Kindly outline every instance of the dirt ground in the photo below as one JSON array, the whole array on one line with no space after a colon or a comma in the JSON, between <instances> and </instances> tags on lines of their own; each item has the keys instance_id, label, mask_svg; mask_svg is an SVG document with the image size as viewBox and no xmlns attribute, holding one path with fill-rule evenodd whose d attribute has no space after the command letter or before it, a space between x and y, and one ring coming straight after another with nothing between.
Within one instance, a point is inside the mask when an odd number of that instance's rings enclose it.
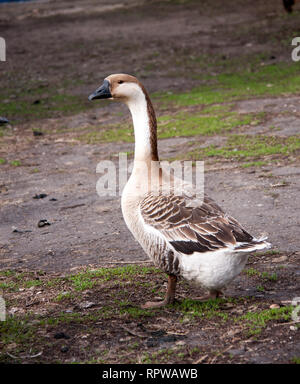
<instances>
[{"instance_id":1,"label":"dirt ground","mask_svg":"<svg viewBox=\"0 0 300 384\"><path fill-rule=\"evenodd\" d=\"M257 167L242 168L235 160L205 162L205 191L256 236L267 234L273 250L250 257L246 270L225 290L226 299L220 300L216 309L211 302L208 307L184 307L185 299L194 299L204 293L181 282L179 286L179 306L146 313L127 310L163 293L165 277L157 271L152 271L146 255L130 234L122 218L119 197L100 198L96 193L97 163L105 158L116 162L118 152L133 153L133 142L99 142L79 141L78 137L93 128L130 123L128 110L119 104L89 104L87 98L109 73L129 72L140 78L150 92L186 92L205 83L206 76L222 73L228 60L235 60L238 69L245 64L245 57L265 55L264 64L290 61L290 36L299 36L299 3L291 16L286 14L280 1L199 2L195 1L109 1L78 1L52 1L0 5L0 36L6 37L8 62L0 63L2 115L6 105L11 107L5 113L12 123L0 140L0 158L6 159L0 165L0 263L2 288L10 316L19 320L29 316L18 332L29 334L32 327L39 340L30 334L27 339L13 338L11 328L3 329L11 336L1 341L0 362L78 362L135 363L158 362L183 363L299 363L300 351L298 324L285 314L290 311L293 298L300 297L299 231L300 187L299 150L291 155L278 155L273 162ZM248 125L242 128L242 133L288 138L300 134L300 90L294 93L244 99L234 102L233 111L240 114L265 112L264 119L255 126ZM126 264L148 266L147 272L136 271L136 284L117 274L107 281L98 281L90 287L77 290L71 283L70 276L99 268L115 268ZM192 139L194 146L207 146L225 140L225 134L211 136L175 137L159 140L160 159L170 159L188 151ZM245 315L258 310L270 317L266 323L252 330ZM174 105L162 106L159 98L153 97L158 114L174 113ZM127 293L118 299L126 303L122 305L111 302L121 286ZM62 108L57 93L71 101ZM209 62L193 60L198 56L211 57ZM63 300L56 300L63 292L72 293ZM43 227L37 225L43 218L51 224ZM274 309L280 309L280 316L268 314ZM108 306L113 312L106 316L103 312ZM58 320L42 322L41 316ZM192 312L198 314L201 308L203 316L189 316ZM33 198L40 194L46 194L45 198ZM25 285L35 279L38 283ZM220 68L216 60L224 62Z\"/></svg>"}]
</instances>

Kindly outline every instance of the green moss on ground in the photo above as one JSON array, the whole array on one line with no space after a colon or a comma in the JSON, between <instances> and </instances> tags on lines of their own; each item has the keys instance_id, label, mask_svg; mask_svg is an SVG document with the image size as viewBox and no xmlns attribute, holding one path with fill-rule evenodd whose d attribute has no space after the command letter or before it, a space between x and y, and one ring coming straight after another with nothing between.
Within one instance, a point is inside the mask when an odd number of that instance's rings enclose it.
<instances>
[{"instance_id":1,"label":"green moss on ground","mask_svg":"<svg viewBox=\"0 0 300 384\"><path fill-rule=\"evenodd\" d=\"M231 102L236 100L247 99L255 97L270 96L275 96L291 94L296 94L300 92L300 80L299 67L296 63L292 64L280 63L275 65L267 65L259 68L252 72L228 73L207 77L208 84L195 88L188 92L182 93L166 93L156 94L156 97L166 106L171 103L181 106L189 106L201 104L208 105L218 103Z\"/></svg>"},{"instance_id":2,"label":"green moss on ground","mask_svg":"<svg viewBox=\"0 0 300 384\"><path fill-rule=\"evenodd\" d=\"M253 135L228 135L227 141L225 145L221 147L219 147L212 145L208 147L196 149L185 154L183 158L193 160L202 160L210 157L218 159L233 159L240 161L254 160L263 157L271 157L274 155L283 155L288 156L300 149L300 138L296 136L292 136L285 138L273 136ZM247 166L256 165L247 162Z\"/></svg>"}]
</instances>

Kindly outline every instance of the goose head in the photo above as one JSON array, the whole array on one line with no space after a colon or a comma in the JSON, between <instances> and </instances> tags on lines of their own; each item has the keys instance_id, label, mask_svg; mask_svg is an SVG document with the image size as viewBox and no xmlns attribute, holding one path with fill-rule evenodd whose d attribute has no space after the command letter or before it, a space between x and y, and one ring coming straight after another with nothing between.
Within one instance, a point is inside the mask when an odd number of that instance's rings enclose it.
<instances>
[{"instance_id":1,"label":"goose head","mask_svg":"<svg viewBox=\"0 0 300 384\"><path fill-rule=\"evenodd\" d=\"M89 100L102 99L107 99L119 101L123 102L127 104L131 101L133 101L138 98L141 94L145 92L143 87L135 77L130 75L124 74L112 74L104 79L103 84L93 93L89 96Z\"/></svg>"},{"instance_id":2,"label":"goose head","mask_svg":"<svg viewBox=\"0 0 300 384\"><path fill-rule=\"evenodd\" d=\"M120 101L127 105L132 115L135 137L135 159L145 159L148 161L149 158L154 161L158 161L157 142L157 123L154 109L149 96L143 85L133 76L126 74L112 74L104 79L103 84L93 93L89 96L89 100L102 99L106 99Z\"/></svg>"}]
</instances>

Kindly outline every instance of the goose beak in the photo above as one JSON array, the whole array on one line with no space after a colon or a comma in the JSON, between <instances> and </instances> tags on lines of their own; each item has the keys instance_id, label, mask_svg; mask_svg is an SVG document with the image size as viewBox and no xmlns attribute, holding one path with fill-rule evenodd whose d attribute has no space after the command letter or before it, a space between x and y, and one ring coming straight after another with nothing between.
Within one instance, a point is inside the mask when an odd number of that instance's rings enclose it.
<instances>
[{"instance_id":1,"label":"goose beak","mask_svg":"<svg viewBox=\"0 0 300 384\"><path fill-rule=\"evenodd\" d=\"M110 84L108 80L104 80L103 84L93 93L87 98L91 101L97 99L103 99L112 98L112 96L110 92L110 87L109 89Z\"/></svg>"}]
</instances>

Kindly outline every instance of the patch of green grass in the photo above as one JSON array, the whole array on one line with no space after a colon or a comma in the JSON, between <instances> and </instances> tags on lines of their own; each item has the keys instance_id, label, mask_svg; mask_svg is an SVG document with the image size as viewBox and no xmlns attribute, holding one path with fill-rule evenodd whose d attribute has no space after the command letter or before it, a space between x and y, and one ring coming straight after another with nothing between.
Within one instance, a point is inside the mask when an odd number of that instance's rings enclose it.
<instances>
[{"instance_id":1,"label":"patch of green grass","mask_svg":"<svg viewBox=\"0 0 300 384\"><path fill-rule=\"evenodd\" d=\"M108 306L104 306L99 310L86 313L69 313L61 312L54 316L45 317L39 319L39 325L42 326L46 325L46 324L54 326L58 325L74 323L79 324L88 324L88 322L94 322L100 319L109 318L115 314L116 310Z\"/></svg>"},{"instance_id":2,"label":"patch of green grass","mask_svg":"<svg viewBox=\"0 0 300 384\"><path fill-rule=\"evenodd\" d=\"M221 132L229 131L237 127L250 124L253 119L253 115L247 114L242 115L232 112L225 113L213 116L214 115L209 115L186 113L182 112L174 115L165 115L159 118L158 119L158 134L160 138L166 138L176 136L210 135L217 134Z\"/></svg>"},{"instance_id":3,"label":"patch of green grass","mask_svg":"<svg viewBox=\"0 0 300 384\"><path fill-rule=\"evenodd\" d=\"M285 94L294 94L300 92L300 78L299 69L297 63L292 64L281 63L274 65L267 65L259 68L255 72L225 73L214 76L207 77L209 84L195 88L188 92L184 93L172 93L159 94L155 95L165 104L174 103L181 106L187 106L201 104L207 105L211 104L227 102L247 98L263 96L275 96Z\"/></svg>"},{"instance_id":4,"label":"patch of green grass","mask_svg":"<svg viewBox=\"0 0 300 384\"><path fill-rule=\"evenodd\" d=\"M121 314L128 314L132 317L134 318L147 317L151 317L155 315L155 311L150 311L146 309L142 309L137 307L130 306L126 307L127 306L121 306L120 313Z\"/></svg>"},{"instance_id":5,"label":"patch of green grass","mask_svg":"<svg viewBox=\"0 0 300 384\"><path fill-rule=\"evenodd\" d=\"M8 270L4 271L1 271L0 276L4 276L8 278L8 280L3 282L0 282L0 289L4 289L3 290L12 292L17 290L20 288L30 288L34 286L40 286L44 283L43 282L37 278L33 279L32 278L34 274L32 273L26 274L28 273L16 273L15 271Z\"/></svg>"},{"instance_id":6,"label":"patch of green grass","mask_svg":"<svg viewBox=\"0 0 300 384\"><path fill-rule=\"evenodd\" d=\"M42 326L46 325L46 324L54 326L65 324L75 323L77 324L82 323L87 324L90 322L94 322L100 319L104 319L111 318L114 316L124 315L128 315L133 318L150 317L154 315L154 312L141 309L137 307L131 306L126 307L125 305L119 304L117 302L115 306L102 306L101 309L90 312L84 313L69 313L61 312L54 316L44 317L39 320L39 325Z\"/></svg>"},{"instance_id":7,"label":"patch of green grass","mask_svg":"<svg viewBox=\"0 0 300 384\"><path fill-rule=\"evenodd\" d=\"M266 280L273 281L273 282L278 280L278 277L276 273L273 273L271 274L267 272L262 272L261 275L262 278Z\"/></svg>"},{"instance_id":8,"label":"patch of green grass","mask_svg":"<svg viewBox=\"0 0 300 384\"><path fill-rule=\"evenodd\" d=\"M52 279L46 282L46 286L51 287L59 285L63 280L64 282L64 278L52 278Z\"/></svg>"},{"instance_id":9,"label":"patch of green grass","mask_svg":"<svg viewBox=\"0 0 300 384\"><path fill-rule=\"evenodd\" d=\"M191 355L195 353L199 353L200 351L201 350L197 347L194 347L189 351L190 355Z\"/></svg>"},{"instance_id":10,"label":"patch of green grass","mask_svg":"<svg viewBox=\"0 0 300 384\"><path fill-rule=\"evenodd\" d=\"M153 267L142 267L134 265L127 265L129 266L110 268L101 268L93 270L87 270L70 276L66 278L73 283L73 286L76 290L81 291L92 288L96 284L114 279L123 280L130 280L134 281L135 276L148 274L149 273L156 273L160 272L155 268Z\"/></svg>"},{"instance_id":11,"label":"patch of green grass","mask_svg":"<svg viewBox=\"0 0 300 384\"><path fill-rule=\"evenodd\" d=\"M267 164L267 162L263 161L252 161L254 162L250 162L242 164L241 163L241 167L245 168L254 167L259 167L263 166Z\"/></svg>"},{"instance_id":12,"label":"patch of green grass","mask_svg":"<svg viewBox=\"0 0 300 384\"><path fill-rule=\"evenodd\" d=\"M0 339L1 343L5 344L9 344L14 342L23 346L28 343L34 340L35 334L35 326L29 322L29 316L25 316L24 318L20 319L16 317L7 316L6 321L0 322Z\"/></svg>"},{"instance_id":13,"label":"patch of green grass","mask_svg":"<svg viewBox=\"0 0 300 384\"><path fill-rule=\"evenodd\" d=\"M225 322L230 319L230 315L222 309L222 304L223 304L229 301L224 299L210 300L206 302L200 302L196 300L186 299L175 305L176 309L184 313L185 317L200 317L210 319L219 317ZM248 312L247 314L233 318L234 322L240 322L244 324L249 331L249 335L259 334L269 321L278 320L289 320L291 316L292 306L291 306L272 309L260 310L254 312ZM250 272L256 274L257 274L256 269ZM231 298L230 303L236 303Z\"/></svg>"},{"instance_id":14,"label":"patch of green grass","mask_svg":"<svg viewBox=\"0 0 300 384\"><path fill-rule=\"evenodd\" d=\"M30 288L34 286L38 286L42 285L42 281L37 279L35 280L28 280L24 282L23 286L26 288Z\"/></svg>"},{"instance_id":15,"label":"patch of green grass","mask_svg":"<svg viewBox=\"0 0 300 384\"><path fill-rule=\"evenodd\" d=\"M146 352L142 355L141 359L141 363L148 364L152 363L156 364L166 362L170 357L172 355L180 353L178 350L168 349L162 349L152 353Z\"/></svg>"},{"instance_id":16,"label":"patch of green grass","mask_svg":"<svg viewBox=\"0 0 300 384\"><path fill-rule=\"evenodd\" d=\"M5 125L1 126L3 125L0 125L0 138L6 135L11 134L12 131Z\"/></svg>"},{"instance_id":17,"label":"patch of green grass","mask_svg":"<svg viewBox=\"0 0 300 384\"><path fill-rule=\"evenodd\" d=\"M291 154L300 148L300 138L296 136L291 136L287 138L282 138L273 136L249 135L229 135L226 144L222 147L211 146L194 150L185 154L185 159L198 160L204 159L208 157L212 157L230 159L243 160L262 157L260 156L269 156L281 154L282 155L289 155Z\"/></svg>"},{"instance_id":18,"label":"patch of green grass","mask_svg":"<svg viewBox=\"0 0 300 384\"><path fill-rule=\"evenodd\" d=\"M245 272L249 277L253 276L257 276L265 280L273 281L277 281L278 277L276 273L272 273L272 274L268 272L261 272L253 268L250 268L245 271Z\"/></svg>"},{"instance_id":19,"label":"patch of green grass","mask_svg":"<svg viewBox=\"0 0 300 384\"><path fill-rule=\"evenodd\" d=\"M95 144L101 142L134 142L134 137L133 128L127 124L122 125L118 125L107 127L104 129L99 128L98 130L90 132L85 133L79 136L77 140L90 144Z\"/></svg>"},{"instance_id":20,"label":"patch of green grass","mask_svg":"<svg viewBox=\"0 0 300 384\"><path fill-rule=\"evenodd\" d=\"M214 317L221 317L225 322L228 318L228 314L220 309L220 304L221 304L227 301L223 299L209 300L205 302L201 302L197 300L185 299L181 302L176 304L175 307L186 316L191 317L202 317L210 319Z\"/></svg>"},{"instance_id":21,"label":"patch of green grass","mask_svg":"<svg viewBox=\"0 0 300 384\"><path fill-rule=\"evenodd\" d=\"M32 168L34 169L30 170L31 171L29 172L34 174L35 173L39 173L40 172L38 168Z\"/></svg>"},{"instance_id":22,"label":"patch of green grass","mask_svg":"<svg viewBox=\"0 0 300 384\"><path fill-rule=\"evenodd\" d=\"M9 270L4 270L0 271L0 276L10 277L16 275L16 271L11 270L7 269Z\"/></svg>"},{"instance_id":23,"label":"patch of green grass","mask_svg":"<svg viewBox=\"0 0 300 384\"><path fill-rule=\"evenodd\" d=\"M249 335L256 335L260 333L263 328L265 328L268 322L276 320L283 320L288 321L291 317L291 315L293 308L292 306L283 307L272 309L268 309L255 312L249 312L234 321L242 321L249 329Z\"/></svg>"},{"instance_id":24,"label":"patch of green grass","mask_svg":"<svg viewBox=\"0 0 300 384\"><path fill-rule=\"evenodd\" d=\"M163 115L158 118L158 135L160 139L178 136L211 135L229 131L235 128L246 125L259 123L263 113L257 114L240 114L228 111L229 106L225 106L218 105L199 112L190 111L177 113L170 115ZM107 127L105 129L101 128L95 131L84 133L78 137L79 140L89 144L93 144L101 142L133 142L134 138L133 129L131 124L126 123Z\"/></svg>"},{"instance_id":25,"label":"patch of green grass","mask_svg":"<svg viewBox=\"0 0 300 384\"><path fill-rule=\"evenodd\" d=\"M78 291L84 291L84 290L93 288L96 283L96 281L94 280L92 280L92 275L91 277L89 273L82 272L84 273L80 273L71 276L67 279L72 282L73 287Z\"/></svg>"},{"instance_id":26,"label":"patch of green grass","mask_svg":"<svg viewBox=\"0 0 300 384\"><path fill-rule=\"evenodd\" d=\"M0 282L0 286L3 290L13 292L19 289L19 288L23 288L27 289L32 287L35 286L40 286L44 284L43 281L36 275L39 275L39 272L18 272L11 270L3 270L5 271L0 271L0 276L3 276L7 278L6 281L4 281Z\"/></svg>"},{"instance_id":27,"label":"patch of green grass","mask_svg":"<svg viewBox=\"0 0 300 384\"><path fill-rule=\"evenodd\" d=\"M248 274L246 275L250 277L251 276L259 276L260 274L261 273L257 270L251 267L252 268L250 268L246 270L245 269L245 273Z\"/></svg>"},{"instance_id":28,"label":"patch of green grass","mask_svg":"<svg viewBox=\"0 0 300 384\"><path fill-rule=\"evenodd\" d=\"M300 364L300 357L293 357L292 360L292 362L296 364Z\"/></svg>"},{"instance_id":29,"label":"patch of green grass","mask_svg":"<svg viewBox=\"0 0 300 384\"><path fill-rule=\"evenodd\" d=\"M10 99L8 97L8 103L0 103L0 115L4 115L13 121L25 120L25 121L37 119L53 117L53 114L61 113L66 114L78 113L93 106L80 96L68 94L63 94L57 93L56 89L47 89L47 91L38 89L30 89L22 98Z\"/></svg>"},{"instance_id":30,"label":"patch of green grass","mask_svg":"<svg viewBox=\"0 0 300 384\"><path fill-rule=\"evenodd\" d=\"M273 250L269 250L263 253L266 255L279 255L281 253L280 250L272 249Z\"/></svg>"},{"instance_id":31,"label":"patch of green grass","mask_svg":"<svg viewBox=\"0 0 300 384\"><path fill-rule=\"evenodd\" d=\"M10 166L11 165L16 167L21 166L21 161L19 160L14 160L10 162Z\"/></svg>"},{"instance_id":32,"label":"patch of green grass","mask_svg":"<svg viewBox=\"0 0 300 384\"><path fill-rule=\"evenodd\" d=\"M3 158L0 158L0 165L3 164L7 163L5 162L7 161Z\"/></svg>"},{"instance_id":33,"label":"patch of green grass","mask_svg":"<svg viewBox=\"0 0 300 384\"><path fill-rule=\"evenodd\" d=\"M59 293L54 299L55 302L62 302L62 301L71 299L75 297L75 295L73 293L69 292L61 292L63 293ZM78 294L76 297L78 298Z\"/></svg>"},{"instance_id":34,"label":"patch of green grass","mask_svg":"<svg viewBox=\"0 0 300 384\"><path fill-rule=\"evenodd\" d=\"M0 289L3 290L15 290L16 288L16 284L14 282L10 281L11 282L0 282Z\"/></svg>"}]
</instances>

